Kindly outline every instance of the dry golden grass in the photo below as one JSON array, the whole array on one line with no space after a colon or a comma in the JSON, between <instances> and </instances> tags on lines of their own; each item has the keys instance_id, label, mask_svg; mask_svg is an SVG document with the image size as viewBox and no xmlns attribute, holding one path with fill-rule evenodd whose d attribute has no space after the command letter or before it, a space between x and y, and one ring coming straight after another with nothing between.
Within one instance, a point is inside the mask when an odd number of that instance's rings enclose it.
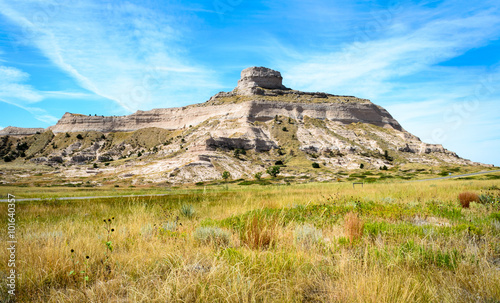
<instances>
[{"instance_id":1,"label":"dry golden grass","mask_svg":"<svg viewBox=\"0 0 500 303\"><path fill-rule=\"evenodd\" d=\"M203 192L180 191L169 196L152 198L126 198L74 201L21 202L17 204L18 234L18 302L496 302L500 300L500 222L493 218L500 213L499 206L472 203L464 210L455 198L462 192L496 191L500 181L441 181L437 183L375 184L353 189L351 184L312 184L241 189L232 186L227 190ZM231 240L220 245L196 240L194 231L203 226L218 226L230 232ZM308 223L317 230L313 245L298 245L294 240L294 231ZM195 206L196 216L191 219L180 217L178 224L174 224L183 203ZM241 229L227 227L221 222L231 217L242 218ZM111 252L107 249L108 234L104 220L112 217ZM6 206L3 202L0 206L0 221L6 223ZM7 270L6 263L0 261L0 273L2 280ZM269 220L251 210L269 214ZM6 250L1 250L0 259L6 259ZM334 212L327 212L325 206L335 208Z\"/></svg>"},{"instance_id":2,"label":"dry golden grass","mask_svg":"<svg viewBox=\"0 0 500 303\"><path fill-rule=\"evenodd\" d=\"M358 214L353 212L350 212L345 216L344 221L344 227L346 236L349 240L352 243L358 240L363 236L364 222L360 219Z\"/></svg>"},{"instance_id":3,"label":"dry golden grass","mask_svg":"<svg viewBox=\"0 0 500 303\"><path fill-rule=\"evenodd\" d=\"M250 248L253 249L263 249L268 248L273 245L276 241L276 234L277 224L275 220L267 220L263 218L259 218L258 216L253 216L248 218L248 220L245 225L241 237L242 242Z\"/></svg>"}]
</instances>

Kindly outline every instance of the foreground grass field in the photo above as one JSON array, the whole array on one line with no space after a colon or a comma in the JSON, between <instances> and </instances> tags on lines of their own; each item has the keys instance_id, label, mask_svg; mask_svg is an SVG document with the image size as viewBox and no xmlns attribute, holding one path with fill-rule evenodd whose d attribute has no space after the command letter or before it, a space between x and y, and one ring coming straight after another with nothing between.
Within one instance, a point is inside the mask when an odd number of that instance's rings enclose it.
<instances>
[{"instance_id":1,"label":"foreground grass field","mask_svg":"<svg viewBox=\"0 0 500 303\"><path fill-rule=\"evenodd\" d=\"M143 198L118 198L72 201L55 201L18 202L16 208L18 247L16 267L18 273L17 302L500 302L500 180L447 180L431 182L368 184L354 187L351 183L315 183L295 185L209 187L189 190L172 190L168 196ZM465 192L481 195L465 209L458 199L459 194ZM7 203L0 203L1 222L7 226ZM0 265L2 282L7 276L7 263L2 261ZM5 283L1 283L2 302L8 300ZM0 251L2 260L8 260L6 248ZM23 188L13 189L12 195L22 195Z\"/></svg>"}]
</instances>

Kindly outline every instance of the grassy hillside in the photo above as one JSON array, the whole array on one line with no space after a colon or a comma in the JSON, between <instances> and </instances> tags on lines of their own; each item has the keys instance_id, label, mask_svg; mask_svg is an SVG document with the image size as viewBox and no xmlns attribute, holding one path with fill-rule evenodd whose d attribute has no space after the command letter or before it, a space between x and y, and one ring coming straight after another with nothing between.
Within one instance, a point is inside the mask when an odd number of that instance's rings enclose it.
<instances>
[{"instance_id":1,"label":"grassy hillside","mask_svg":"<svg viewBox=\"0 0 500 303\"><path fill-rule=\"evenodd\" d=\"M361 187L346 182L259 186L240 186L235 183L224 186L200 186L169 191L169 196L101 199L94 200L18 202L16 215L18 232L18 302L496 302L500 300L500 180L479 180L471 179L408 183L365 184ZM30 190L36 196L35 188L0 187L3 192L21 196ZM464 191L475 201L464 208L458 197ZM7 222L7 203L0 203L0 221ZM8 267L6 263L0 262L0 272L4 281ZM7 251L2 249L0 257L7 260ZM144 193L152 189L142 189L136 193ZM0 293L5 294L5 283Z\"/></svg>"}]
</instances>

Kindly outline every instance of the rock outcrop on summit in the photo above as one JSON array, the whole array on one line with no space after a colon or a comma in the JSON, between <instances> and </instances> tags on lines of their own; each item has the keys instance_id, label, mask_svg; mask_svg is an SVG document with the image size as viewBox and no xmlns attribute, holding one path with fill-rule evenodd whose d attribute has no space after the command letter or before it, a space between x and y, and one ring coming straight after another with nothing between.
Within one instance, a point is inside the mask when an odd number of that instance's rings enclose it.
<instances>
[{"instance_id":1,"label":"rock outcrop on summit","mask_svg":"<svg viewBox=\"0 0 500 303\"><path fill-rule=\"evenodd\" d=\"M359 168L361 163L368 168L391 167L408 163L435 165L449 164L468 165L482 165L461 158L437 144L427 144L408 132L383 108L366 99L318 92L303 92L284 87L280 72L263 67L252 67L243 70L236 88L229 92L220 92L205 102L178 108L155 109L117 117L95 116L67 113L53 126L46 129L27 129L11 127L0 130L0 156L7 160L28 161L38 164L61 167L64 174L78 175L80 165L114 161L108 173L124 178L140 175L143 182L164 182L176 183L205 181L219 178L221 171L228 170L234 178L245 178L278 161L286 164L290 174L310 168L312 162L321 163L329 171ZM318 179L325 180L334 178L333 174L314 171ZM128 162L139 157L141 162ZM244 150L246 159L240 156Z\"/></svg>"},{"instance_id":2,"label":"rock outcrop on summit","mask_svg":"<svg viewBox=\"0 0 500 303\"><path fill-rule=\"evenodd\" d=\"M241 77L239 81L236 89L238 94L245 95L253 95L258 92L259 88L270 89L287 89L282 83L282 77L280 72L268 68L262 67L249 67L251 68L244 69L241 73Z\"/></svg>"}]
</instances>

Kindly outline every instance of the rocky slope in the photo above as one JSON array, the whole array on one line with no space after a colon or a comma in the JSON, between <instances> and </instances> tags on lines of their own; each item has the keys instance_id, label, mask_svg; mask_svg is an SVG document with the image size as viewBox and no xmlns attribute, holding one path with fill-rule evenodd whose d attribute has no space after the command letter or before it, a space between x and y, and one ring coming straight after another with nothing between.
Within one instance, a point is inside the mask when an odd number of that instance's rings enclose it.
<instances>
[{"instance_id":1,"label":"rocky slope","mask_svg":"<svg viewBox=\"0 0 500 303\"><path fill-rule=\"evenodd\" d=\"M234 178L248 178L279 161L287 166L282 168L285 175L309 174L320 180L336 179L338 170L359 168L361 164L367 168L393 167L413 163L433 165L447 164L460 165L480 165L464 159L438 145L426 144L408 132L384 109L365 99L321 93L309 93L292 90L283 86L281 73L262 67L244 70L236 88L230 92L221 92L204 103L178 108L139 111L131 115L118 117L90 116L67 113L53 126L45 130L37 129L6 128L0 132L0 156L7 162L23 161L58 168L65 177L98 175L109 180L130 179L130 182L167 182L171 183L194 182L219 179L222 171L228 170ZM320 164L320 170L310 168L313 162Z\"/></svg>"}]
</instances>

